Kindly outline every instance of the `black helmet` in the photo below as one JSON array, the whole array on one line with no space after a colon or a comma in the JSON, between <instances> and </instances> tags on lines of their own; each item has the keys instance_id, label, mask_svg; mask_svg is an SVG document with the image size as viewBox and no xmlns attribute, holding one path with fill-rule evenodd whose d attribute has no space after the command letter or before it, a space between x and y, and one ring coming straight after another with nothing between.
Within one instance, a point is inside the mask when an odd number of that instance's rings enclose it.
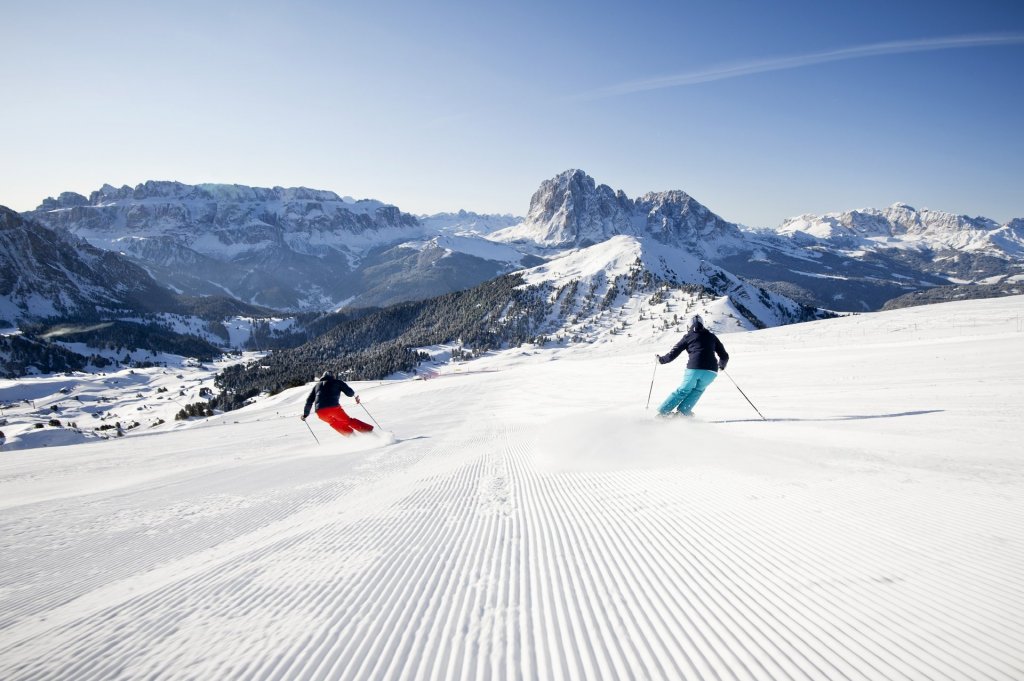
<instances>
[{"instance_id":1,"label":"black helmet","mask_svg":"<svg viewBox=\"0 0 1024 681\"><path fill-rule=\"evenodd\" d=\"M325 370L320 377L320 380L330 379L334 378L334 377L333 373L329 370Z\"/></svg>"},{"instance_id":2,"label":"black helmet","mask_svg":"<svg viewBox=\"0 0 1024 681\"><path fill-rule=\"evenodd\" d=\"M705 325L702 318L699 314L692 316L689 326L691 330L701 328Z\"/></svg>"}]
</instances>

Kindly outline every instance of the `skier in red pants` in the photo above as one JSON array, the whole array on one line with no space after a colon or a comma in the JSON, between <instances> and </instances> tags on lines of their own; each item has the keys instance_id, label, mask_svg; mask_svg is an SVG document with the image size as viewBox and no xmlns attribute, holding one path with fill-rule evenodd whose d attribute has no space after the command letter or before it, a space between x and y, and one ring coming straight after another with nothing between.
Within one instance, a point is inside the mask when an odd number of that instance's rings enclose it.
<instances>
[{"instance_id":1,"label":"skier in red pants","mask_svg":"<svg viewBox=\"0 0 1024 681\"><path fill-rule=\"evenodd\" d=\"M343 381L334 377L331 372L326 371L322 375L308 396L301 419L305 421L314 405L317 416L342 435L349 436L355 431L364 432L369 432L373 430L373 426L348 416L339 404L341 392L350 397L354 397L357 404L360 404L360 398L355 394L354 390Z\"/></svg>"}]
</instances>

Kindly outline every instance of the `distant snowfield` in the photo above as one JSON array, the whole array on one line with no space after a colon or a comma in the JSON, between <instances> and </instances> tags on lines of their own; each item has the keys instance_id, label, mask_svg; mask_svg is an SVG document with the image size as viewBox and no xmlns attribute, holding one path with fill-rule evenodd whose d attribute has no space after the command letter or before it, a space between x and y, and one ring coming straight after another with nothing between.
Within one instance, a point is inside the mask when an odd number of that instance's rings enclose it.
<instances>
[{"instance_id":1,"label":"distant snowfield","mask_svg":"<svg viewBox=\"0 0 1024 681\"><path fill-rule=\"evenodd\" d=\"M692 421L656 421L651 412L681 377L683 361L654 369L653 353L667 351L675 336L654 344L612 343L584 350L518 350L451 367L432 380L357 384L369 412L392 433L345 440L311 419L320 446L298 418L306 387L269 398L251 407L178 429L67 447L0 452L0 679L192 678L197 679L1007 679L1024 679L1024 477L1021 405L1024 394L1024 297L918 307L726 336L731 376L769 420L763 423L725 375L710 386ZM651 411L644 411L653 373Z\"/></svg>"}]
</instances>

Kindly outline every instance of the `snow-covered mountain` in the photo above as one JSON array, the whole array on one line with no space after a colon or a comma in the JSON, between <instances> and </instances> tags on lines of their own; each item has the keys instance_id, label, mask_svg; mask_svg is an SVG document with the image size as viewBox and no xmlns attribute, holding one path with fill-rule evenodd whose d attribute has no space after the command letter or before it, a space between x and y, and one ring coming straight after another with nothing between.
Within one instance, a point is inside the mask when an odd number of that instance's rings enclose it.
<instances>
[{"instance_id":1,"label":"snow-covered mountain","mask_svg":"<svg viewBox=\"0 0 1024 681\"><path fill-rule=\"evenodd\" d=\"M67 193L46 201L31 215L49 225L65 228L99 246L119 250L147 268L158 281L190 294L228 293L240 299L282 309L324 310L342 306L379 306L467 289L497 276L623 236L673 249L681 259L696 257L761 287L811 306L848 311L878 310L889 300L918 290L964 283L1002 283L1024 274L1024 219L998 225L994 221L896 205L889 208L793 218L775 230L745 229L719 216L683 191L652 192L633 199L573 168L543 182L531 198L526 218L481 215L464 211L417 218L379 201L356 201L329 191L155 182L117 189L107 186L88 197Z\"/></svg>"},{"instance_id":2,"label":"snow-covered mountain","mask_svg":"<svg viewBox=\"0 0 1024 681\"><path fill-rule=\"evenodd\" d=\"M120 254L98 248L65 231L48 228L0 206L0 375L9 377L85 369L99 370L112 365L153 363L160 354L175 353L187 356L213 358L224 349L261 348L297 343L290 338L305 332L291 319L274 318L271 311L222 296L194 298L179 295L160 285L142 268Z\"/></svg>"},{"instance_id":3,"label":"snow-covered mountain","mask_svg":"<svg viewBox=\"0 0 1024 681\"><path fill-rule=\"evenodd\" d=\"M971 217L926 209L918 210L901 202L884 209L866 209L817 215L807 214L787 220L774 231L787 236L801 235L849 248L902 248L935 251L958 251L988 254L995 257L1024 256L1024 220L1018 219L1003 225L984 217Z\"/></svg>"},{"instance_id":4,"label":"snow-covered mountain","mask_svg":"<svg viewBox=\"0 0 1024 681\"><path fill-rule=\"evenodd\" d=\"M485 235L524 222L522 217L506 214L479 214L471 211L459 210L460 211L417 216L429 233L452 233Z\"/></svg>"},{"instance_id":5,"label":"snow-covered mountain","mask_svg":"<svg viewBox=\"0 0 1024 681\"><path fill-rule=\"evenodd\" d=\"M818 319L832 315L826 311L801 305L788 298L752 285L692 253L647 237L615 235L597 244L561 252L543 263L484 283L476 287L419 302L401 304L353 318L347 318L301 346L278 352L246 367L235 367L219 379L218 407L231 408L263 392L276 393L326 368L357 379L380 379L414 371L420 363L440 356L455 359L528 345L570 347L589 347L610 344L630 345L667 334L682 334L692 314L701 314L710 328L724 334Z\"/></svg>"},{"instance_id":6,"label":"snow-covered mountain","mask_svg":"<svg viewBox=\"0 0 1024 681\"><path fill-rule=\"evenodd\" d=\"M898 202L883 210L867 209L818 215L803 215L786 221L776 229L752 234L751 238L777 254L775 260L786 260L785 249L795 247L824 267L803 271L799 262L774 268L777 279L812 290L817 286L806 277L840 277L866 288L860 297L865 309L872 309L885 303L867 289L877 288L890 299L925 288L955 284L1008 284L1024 276L1024 220L1014 219L1003 225L983 217L972 217L925 209L919 210ZM855 287L842 284L832 286L836 295L850 299ZM902 283L905 290L897 295L890 285ZM752 276L772 275L755 266L760 271Z\"/></svg>"},{"instance_id":7,"label":"snow-covered mountain","mask_svg":"<svg viewBox=\"0 0 1024 681\"><path fill-rule=\"evenodd\" d=\"M598 185L595 180L581 170L572 169L544 182L532 197L526 220L520 224L492 233L491 238L512 243L533 245L550 250L585 246L600 243L614 236L622 235L653 239L664 244L684 248L693 253L704 254L743 242L743 235L737 227L716 215L684 192L676 191L649 193L634 200L604 184Z\"/></svg>"},{"instance_id":8,"label":"snow-covered mountain","mask_svg":"<svg viewBox=\"0 0 1024 681\"><path fill-rule=\"evenodd\" d=\"M725 220L682 191L648 193L635 200L594 180L580 170L569 170L543 183L532 198L525 222L490 234L490 238L505 241L521 249L550 256L565 249L599 243L615 235L629 235L671 246L720 266L755 283L809 305L856 311L878 309L888 300L913 291L958 282L993 282L1024 273L1024 220L1016 220L1001 226L984 218L970 218L932 211L917 211L900 203L884 211L866 211L794 218L776 230L751 230Z\"/></svg>"},{"instance_id":9,"label":"snow-covered mountain","mask_svg":"<svg viewBox=\"0 0 1024 681\"><path fill-rule=\"evenodd\" d=\"M682 324L690 314L701 313L711 327L719 331L747 330L788 324L822 317L825 312L801 306L788 298L754 286L698 256L662 242L635 236L617 235L597 244L573 251L521 272L526 284L551 290L551 301L557 303L562 326L544 329L544 333L557 336L579 335L578 328L598 331L583 335L589 343L600 340L605 330L615 332L615 326L598 323L606 311L609 318L621 320L620 330L632 329L642 337L648 334L640 330L650 326L652 331L670 326L662 322L661 313L673 310L673 304L664 305L669 298L684 303L674 316ZM643 324L646 319L655 324Z\"/></svg>"},{"instance_id":10,"label":"snow-covered mountain","mask_svg":"<svg viewBox=\"0 0 1024 681\"><path fill-rule=\"evenodd\" d=\"M489 217L466 214L434 218L427 224L391 205L372 200L355 200L326 191L303 188L264 188L216 184L193 185L149 181L133 188L104 186L87 197L68 192L46 200L28 215L51 227L64 229L102 248L122 252L149 270L159 281L191 295L227 294L251 303L283 309L329 309L345 303L371 305L424 297L474 285L513 266L430 243L444 225L447 232L456 232L458 227L489 223ZM395 247L410 244L421 244L413 252ZM467 234L465 241L480 240L475 234Z\"/></svg>"},{"instance_id":11,"label":"snow-covered mountain","mask_svg":"<svg viewBox=\"0 0 1024 681\"><path fill-rule=\"evenodd\" d=\"M105 311L168 311L179 308L171 292L162 287L142 269L117 253L95 247L63 231L53 230L29 220L0 205L0 319L12 324L22 319L36 319L50 317L92 317Z\"/></svg>"}]
</instances>

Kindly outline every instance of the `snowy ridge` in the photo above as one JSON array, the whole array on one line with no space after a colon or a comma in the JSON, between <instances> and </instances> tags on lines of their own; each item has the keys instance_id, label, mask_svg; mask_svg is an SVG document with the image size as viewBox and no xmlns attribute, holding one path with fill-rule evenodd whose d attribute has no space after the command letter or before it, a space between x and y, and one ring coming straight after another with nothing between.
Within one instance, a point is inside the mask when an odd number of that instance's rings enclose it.
<instances>
[{"instance_id":1,"label":"snowy ridge","mask_svg":"<svg viewBox=\"0 0 1024 681\"><path fill-rule=\"evenodd\" d=\"M176 182L149 181L132 188L126 186L119 189L106 185L83 202L84 197L62 195L58 200L48 199L32 214L48 223L63 227L96 245L111 250L132 250L132 241L168 237L200 254L222 261L228 261L246 253L264 251L283 241L297 253L322 255L334 249L355 259L371 247L421 235L422 229L413 216L402 214L396 207L372 200L355 201L343 199L333 192L303 188L265 188L212 184L188 185Z\"/></svg>"},{"instance_id":2,"label":"snowy ridge","mask_svg":"<svg viewBox=\"0 0 1024 681\"><path fill-rule=\"evenodd\" d=\"M723 376L704 396L697 421L654 422L643 412L655 345L494 355L428 380L356 385L372 415L402 436L343 440L316 421L310 424L324 443L319 448L295 417L307 388L297 388L196 428L39 452L5 452L0 459L0 674L4 679L215 678L280 679L518 678L537 679L985 679L1017 681L1024 670L1024 596L1018 575L1024 552L1016 395L1024 388L1020 297L921 307L729 335L730 372L772 421L762 423ZM671 391L682 369L670 364L656 373L655 396ZM991 353L968 352L983 341Z\"/></svg>"},{"instance_id":3,"label":"snowy ridge","mask_svg":"<svg viewBox=\"0 0 1024 681\"><path fill-rule=\"evenodd\" d=\"M921 288L944 285L956 280L992 283L1019 274L1024 266L1024 228L1018 219L1002 227L990 220L915 209L899 203L882 212L873 210L794 218L777 230L751 230L722 219L683 191L652 192L635 199L597 182L580 170L569 170L543 183L533 196L525 222L491 233L490 238L506 242L522 250L548 258L568 249L587 247L621 234L678 248L709 262L809 305L851 311L878 309L891 299Z\"/></svg>"},{"instance_id":4,"label":"snowy ridge","mask_svg":"<svg viewBox=\"0 0 1024 681\"><path fill-rule=\"evenodd\" d=\"M603 184L599 185L583 171L573 169L544 182L531 198L528 215L524 223L491 233L491 238L525 246L531 244L541 249L561 249L591 245L621 235L649 238L704 254L735 247L743 242L743 236L736 226L723 220L684 192L676 191L649 193L635 200Z\"/></svg>"},{"instance_id":5,"label":"snowy ridge","mask_svg":"<svg viewBox=\"0 0 1024 681\"><path fill-rule=\"evenodd\" d=\"M460 210L454 213L439 213L431 215L419 215L418 219L427 228L428 232L449 233L466 233L482 235L487 235L495 231L522 223L524 218L511 215L480 214L470 211Z\"/></svg>"},{"instance_id":6,"label":"snowy ridge","mask_svg":"<svg viewBox=\"0 0 1024 681\"><path fill-rule=\"evenodd\" d=\"M412 241L402 244L402 248L412 248L420 251L430 248L438 249L449 255L453 253L461 253L485 260L497 262L512 266L520 265L524 257L523 253L506 244L492 241L474 234L460 233L442 234L425 241Z\"/></svg>"},{"instance_id":7,"label":"snowy ridge","mask_svg":"<svg viewBox=\"0 0 1024 681\"><path fill-rule=\"evenodd\" d=\"M945 250L990 252L999 255L1024 256L1024 231L1018 219L1003 226L985 217L971 217L926 209L918 210L906 204L897 203L883 210L869 209L824 214L820 216L808 214L786 220L775 232L789 236L804 234L819 239L853 246Z\"/></svg>"},{"instance_id":8,"label":"snowy ridge","mask_svg":"<svg viewBox=\"0 0 1024 681\"><path fill-rule=\"evenodd\" d=\"M101 248L125 253L166 285L189 295L230 295L241 300L278 309L327 309L359 292L360 281L353 271L369 252L397 242L424 238L424 229L415 218L390 205L371 200L354 201L331 192L301 188L258 188L235 185L187 185L175 182L147 182L132 188L106 186L88 198L64 193L57 199L48 199L29 216L53 228L69 231Z\"/></svg>"},{"instance_id":9,"label":"snowy ridge","mask_svg":"<svg viewBox=\"0 0 1024 681\"><path fill-rule=\"evenodd\" d=\"M825 313L800 306L787 298L757 288L688 252L656 241L629 236L617 236L595 245L573 251L522 272L525 284L546 287L550 292L551 309L546 333L553 339L579 343L613 342L630 343L638 339L659 338L669 333L682 331L692 314L702 314L709 327L720 333L748 330L808 320Z\"/></svg>"},{"instance_id":10,"label":"snowy ridge","mask_svg":"<svg viewBox=\"0 0 1024 681\"><path fill-rule=\"evenodd\" d=\"M522 254L482 238L488 231L517 222L518 218L461 213L435 216L422 221L392 205L373 200L355 200L326 191L303 188L274 188L150 181L137 186L116 188L108 185L86 197L68 192L46 200L29 216L53 228L67 230L101 248L125 253L166 285L188 295L230 295L244 301L283 310L322 310L339 308L345 301L355 305L377 306L468 288L519 265ZM425 258L410 257L403 245L422 249L434 239L448 239Z\"/></svg>"},{"instance_id":11,"label":"snowy ridge","mask_svg":"<svg viewBox=\"0 0 1024 681\"><path fill-rule=\"evenodd\" d=\"M525 218L459 212L415 217L376 200L357 201L323 190L147 182L133 188L105 186L87 198L70 192L47 200L28 216L83 236L101 247L125 252L164 285L190 295L229 294L244 301L282 310L325 310L343 306L379 306L470 288L503 273L622 235L680 248L730 272L809 305L852 311L879 309L890 299L924 288L959 283L999 283L1024 272L1024 223L1019 218L1001 226L983 217L972 218L896 204L886 209L799 216L774 230L740 229L681 190L650 192L633 199L574 168L544 181L533 195Z\"/></svg>"},{"instance_id":12,"label":"snowy ridge","mask_svg":"<svg viewBox=\"0 0 1024 681\"><path fill-rule=\"evenodd\" d=\"M0 320L16 323L22 318L35 319L63 315L72 317L96 313L100 310L172 309L175 304L169 291L163 289L140 268L119 255L93 247L65 232L47 228L0 206Z\"/></svg>"}]
</instances>

